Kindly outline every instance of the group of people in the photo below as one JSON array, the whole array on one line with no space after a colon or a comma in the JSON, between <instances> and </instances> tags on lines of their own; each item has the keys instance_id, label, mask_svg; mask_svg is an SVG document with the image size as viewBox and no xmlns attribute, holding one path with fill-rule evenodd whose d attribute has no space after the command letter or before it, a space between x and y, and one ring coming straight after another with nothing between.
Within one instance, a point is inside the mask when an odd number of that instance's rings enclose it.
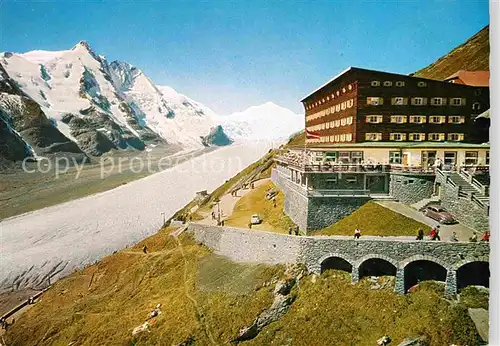
<instances>
[{"instance_id":1,"label":"group of people","mask_svg":"<svg viewBox=\"0 0 500 346\"><path fill-rule=\"evenodd\" d=\"M432 227L430 232L429 235L430 240L435 240L439 241L441 240L440 233L440 226L438 225L433 227ZM417 235L416 240L424 240L424 231L421 229L419 229ZM458 242L459 240L457 236L456 232L453 232L449 239L450 242ZM483 235L481 241L489 241L489 235L490 237L489 231L486 231ZM473 234L469 239L470 242L476 242L478 241L476 232L473 232Z\"/></svg>"},{"instance_id":2,"label":"group of people","mask_svg":"<svg viewBox=\"0 0 500 346\"><path fill-rule=\"evenodd\" d=\"M288 230L288 234L290 235L294 234L295 235L300 235L299 228L300 227L297 226L293 227L289 227Z\"/></svg>"}]
</instances>

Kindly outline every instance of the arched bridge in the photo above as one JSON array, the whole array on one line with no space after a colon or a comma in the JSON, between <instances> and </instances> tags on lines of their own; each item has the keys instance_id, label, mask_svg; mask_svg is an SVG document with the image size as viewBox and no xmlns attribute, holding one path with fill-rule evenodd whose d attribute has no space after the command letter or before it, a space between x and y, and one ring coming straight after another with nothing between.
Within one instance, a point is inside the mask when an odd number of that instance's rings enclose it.
<instances>
[{"instance_id":1,"label":"arched bridge","mask_svg":"<svg viewBox=\"0 0 500 346\"><path fill-rule=\"evenodd\" d=\"M490 248L488 243L474 243L409 240L405 237L371 237L365 236L355 241L353 237L339 236L295 236L237 228L190 224L188 230L194 235L195 239L218 253L236 261L273 264L304 263L310 271L319 274L328 269L339 269L351 272L353 282L357 282L363 276L395 275L396 279L395 284L395 291L404 294L408 288L421 281L428 280L438 280L446 283L445 294L456 294L460 288L470 285L479 285L488 286L489 278L489 254Z\"/></svg>"}]
</instances>

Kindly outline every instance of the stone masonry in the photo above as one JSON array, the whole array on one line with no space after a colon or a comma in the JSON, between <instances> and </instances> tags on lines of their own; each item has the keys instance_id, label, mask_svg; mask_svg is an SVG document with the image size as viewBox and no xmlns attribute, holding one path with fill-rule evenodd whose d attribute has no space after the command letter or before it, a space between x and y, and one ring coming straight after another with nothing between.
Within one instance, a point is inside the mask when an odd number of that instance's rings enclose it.
<instances>
[{"instance_id":1,"label":"stone masonry","mask_svg":"<svg viewBox=\"0 0 500 346\"><path fill-rule=\"evenodd\" d=\"M359 269L362 263L369 259L380 259L391 263L396 269L396 280L395 291L401 294L405 294L404 277L405 267L412 262L422 260L433 262L443 267L447 272L445 293L449 295L457 294L457 271L461 266L473 262L489 262L489 243L459 243L428 241L417 241L399 237L363 237L358 240L345 236L295 236L259 231L226 227L220 227L191 223L187 231L192 233L195 239L219 254L239 262L274 264L304 263L310 272L321 274L321 264L328 258L337 257L343 259L352 265L352 274L353 282L359 281Z\"/></svg>"},{"instance_id":2,"label":"stone masonry","mask_svg":"<svg viewBox=\"0 0 500 346\"><path fill-rule=\"evenodd\" d=\"M433 192L435 176L431 175L399 174L391 173L390 178L389 191L390 195L399 201L406 204L412 204L420 201L423 199L431 197Z\"/></svg>"},{"instance_id":3,"label":"stone masonry","mask_svg":"<svg viewBox=\"0 0 500 346\"><path fill-rule=\"evenodd\" d=\"M441 205L453 214L457 218L459 222L480 232L485 232L489 230L489 218L488 211L480 207L472 201L463 197L459 197L459 187L455 186L446 182L446 176L440 175L436 175L436 183L441 184L440 200L441 198Z\"/></svg>"}]
</instances>

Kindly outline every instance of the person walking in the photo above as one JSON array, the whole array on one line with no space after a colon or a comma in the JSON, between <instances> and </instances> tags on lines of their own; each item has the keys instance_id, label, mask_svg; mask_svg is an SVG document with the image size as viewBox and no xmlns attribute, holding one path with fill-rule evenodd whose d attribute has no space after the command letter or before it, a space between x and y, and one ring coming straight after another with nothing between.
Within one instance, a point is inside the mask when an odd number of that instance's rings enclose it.
<instances>
[{"instance_id":1,"label":"person walking","mask_svg":"<svg viewBox=\"0 0 500 346\"><path fill-rule=\"evenodd\" d=\"M147 254L147 251L148 249L146 245L144 245L142 249L143 253L146 254Z\"/></svg>"},{"instance_id":2,"label":"person walking","mask_svg":"<svg viewBox=\"0 0 500 346\"><path fill-rule=\"evenodd\" d=\"M473 234L469 239L470 242L477 242L477 236L476 232L473 232Z\"/></svg>"},{"instance_id":3,"label":"person walking","mask_svg":"<svg viewBox=\"0 0 500 346\"><path fill-rule=\"evenodd\" d=\"M275 209L277 205L276 199L277 198L273 197L273 203Z\"/></svg>"},{"instance_id":4,"label":"person walking","mask_svg":"<svg viewBox=\"0 0 500 346\"><path fill-rule=\"evenodd\" d=\"M356 228L354 232L354 239L359 239L361 235L361 232L359 228Z\"/></svg>"},{"instance_id":5,"label":"person walking","mask_svg":"<svg viewBox=\"0 0 500 346\"><path fill-rule=\"evenodd\" d=\"M423 240L424 238L424 231L421 229L419 229L418 232L416 239L417 240Z\"/></svg>"},{"instance_id":6,"label":"person walking","mask_svg":"<svg viewBox=\"0 0 500 346\"><path fill-rule=\"evenodd\" d=\"M483 235L482 239L480 240L482 241L489 242L490 234L489 230L488 232L487 230Z\"/></svg>"},{"instance_id":7,"label":"person walking","mask_svg":"<svg viewBox=\"0 0 500 346\"><path fill-rule=\"evenodd\" d=\"M430 237L431 240L436 240L440 241L439 230L439 226L435 227L434 226L431 230Z\"/></svg>"},{"instance_id":8,"label":"person walking","mask_svg":"<svg viewBox=\"0 0 500 346\"><path fill-rule=\"evenodd\" d=\"M451 236L450 237L450 241L453 242L457 242L459 241L457 237L456 232L453 232Z\"/></svg>"}]
</instances>

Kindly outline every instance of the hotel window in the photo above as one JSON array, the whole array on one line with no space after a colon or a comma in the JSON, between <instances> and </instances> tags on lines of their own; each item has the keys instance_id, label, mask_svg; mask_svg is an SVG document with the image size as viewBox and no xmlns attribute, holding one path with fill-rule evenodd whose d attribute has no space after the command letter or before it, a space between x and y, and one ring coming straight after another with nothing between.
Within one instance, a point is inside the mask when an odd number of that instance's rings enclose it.
<instances>
[{"instance_id":1,"label":"hotel window","mask_svg":"<svg viewBox=\"0 0 500 346\"><path fill-rule=\"evenodd\" d=\"M341 142L345 142L345 134L341 134L340 136L340 140Z\"/></svg>"},{"instance_id":2,"label":"hotel window","mask_svg":"<svg viewBox=\"0 0 500 346\"><path fill-rule=\"evenodd\" d=\"M477 165L478 161L478 152L476 151L466 151L465 154L465 165Z\"/></svg>"},{"instance_id":3,"label":"hotel window","mask_svg":"<svg viewBox=\"0 0 500 346\"><path fill-rule=\"evenodd\" d=\"M335 127L340 127L341 122L339 121L341 120L335 120Z\"/></svg>"},{"instance_id":4,"label":"hotel window","mask_svg":"<svg viewBox=\"0 0 500 346\"><path fill-rule=\"evenodd\" d=\"M462 133L448 133L448 141L463 141L464 139L464 134Z\"/></svg>"},{"instance_id":5,"label":"hotel window","mask_svg":"<svg viewBox=\"0 0 500 346\"><path fill-rule=\"evenodd\" d=\"M429 119L429 123L438 124L440 124L445 123L446 119L446 116L438 115L434 115L436 116L430 116Z\"/></svg>"},{"instance_id":6,"label":"hotel window","mask_svg":"<svg viewBox=\"0 0 500 346\"><path fill-rule=\"evenodd\" d=\"M381 97L367 97L367 104L370 105L376 106L378 105L382 105L383 103L383 98Z\"/></svg>"},{"instance_id":7,"label":"hotel window","mask_svg":"<svg viewBox=\"0 0 500 346\"><path fill-rule=\"evenodd\" d=\"M409 140L412 141L421 141L425 140L425 134L423 133L410 133L409 136Z\"/></svg>"},{"instance_id":8,"label":"hotel window","mask_svg":"<svg viewBox=\"0 0 500 346\"><path fill-rule=\"evenodd\" d=\"M339 162L346 164L350 162L350 152L339 152Z\"/></svg>"},{"instance_id":9,"label":"hotel window","mask_svg":"<svg viewBox=\"0 0 500 346\"><path fill-rule=\"evenodd\" d=\"M335 142L339 142L340 140L340 136L339 135L335 135Z\"/></svg>"},{"instance_id":10,"label":"hotel window","mask_svg":"<svg viewBox=\"0 0 500 346\"><path fill-rule=\"evenodd\" d=\"M382 133L366 133L365 136L365 140L368 141L378 141L382 140Z\"/></svg>"},{"instance_id":11,"label":"hotel window","mask_svg":"<svg viewBox=\"0 0 500 346\"><path fill-rule=\"evenodd\" d=\"M446 105L446 100L445 98L437 97L433 97L435 98L431 98L431 105L438 106Z\"/></svg>"},{"instance_id":12,"label":"hotel window","mask_svg":"<svg viewBox=\"0 0 500 346\"><path fill-rule=\"evenodd\" d=\"M407 105L408 101L408 99L404 97L393 97L391 100L391 104L394 105Z\"/></svg>"},{"instance_id":13,"label":"hotel window","mask_svg":"<svg viewBox=\"0 0 500 346\"><path fill-rule=\"evenodd\" d=\"M421 124L426 123L426 116L410 116L409 122L412 123Z\"/></svg>"},{"instance_id":14,"label":"hotel window","mask_svg":"<svg viewBox=\"0 0 500 346\"><path fill-rule=\"evenodd\" d=\"M326 126L326 129L330 129L330 122L327 122L325 126Z\"/></svg>"},{"instance_id":15,"label":"hotel window","mask_svg":"<svg viewBox=\"0 0 500 346\"><path fill-rule=\"evenodd\" d=\"M465 123L465 117L463 116L449 116L448 119L448 123L455 124L461 124Z\"/></svg>"},{"instance_id":16,"label":"hotel window","mask_svg":"<svg viewBox=\"0 0 500 346\"><path fill-rule=\"evenodd\" d=\"M443 133L429 133L428 136L428 140L431 141L441 141L445 140L445 134Z\"/></svg>"},{"instance_id":17,"label":"hotel window","mask_svg":"<svg viewBox=\"0 0 500 346\"><path fill-rule=\"evenodd\" d=\"M389 163L392 164L401 164L402 160L402 155L400 151L390 151L389 154Z\"/></svg>"},{"instance_id":18,"label":"hotel window","mask_svg":"<svg viewBox=\"0 0 500 346\"><path fill-rule=\"evenodd\" d=\"M347 118L347 125L351 125L353 122L353 117L351 116Z\"/></svg>"},{"instance_id":19,"label":"hotel window","mask_svg":"<svg viewBox=\"0 0 500 346\"><path fill-rule=\"evenodd\" d=\"M452 98L451 101L451 105L454 106L461 106L465 105L465 98Z\"/></svg>"},{"instance_id":20,"label":"hotel window","mask_svg":"<svg viewBox=\"0 0 500 346\"><path fill-rule=\"evenodd\" d=\"M393 81L384 81L383 84L384 87L391 87L393 83L391 82Z\"/></svg>"},{"instance_id":21,"label":"hotel window","mask_svg":"<svg viewBox=\"0 0 500 346\"><path fill-rule=\"evenodd\" d=\"M371 84L372 87L376 87L380 86L380 81L372 81Z\"/></svg>"},{"instance_id":22,"label":"hotel window","mask_svg":"<svg viewBox=\"0 0 500 346\"><path fill-rule=\"evenodd\" d=\"M419 81L417 84L418 87L426 87L427 85L428 84L424 81Z\"/></svg>"},{"instance_id":23,"label":"hotel window","mask_svg":"<svg viewBox=\"0 0 500 346\"><path fill-rule=\"evenodd\" d=\"M339 112L341 110L340 105L341 104L337 104L335 107L336 112Z\"/></svg>"},{"instance_id":24,"label":"hotel window","mask_svg":"<svg viewBox=\"0 0 500 346\"><path fill-rule=\"evenodd\" d=\"M341 118L343 119L340 119L341 126L345 126L346 124L346 118Z\"/></svg>"},{"instance_id":25,"label":"hotel window","mask_svg":"<svg viewBox=\"0 0 500 346\"><path fill-rule=\"evenodd\" d=\"M352 141L352 133L348 133L347 135L346 133L346 141L348 142Z\"/></svg>"},{"instance_id":26,"label":"hotel window","mask_svg":"<svg viewBox=\"0 0 500 346\"><path fill-rule=\"evenodd\" d=\"M345 110L346 108L346 102L345 101L341 103L341 110Z\"/></svg>"},{"instance_id":27,"label":"hotel window","mask_svg":"<svg viewBox=\"0 0 500 346\"><path fill-rule=\"evenodd\" d=\"M352 90L352 88L353 88L351 84L348 85L348 90Z\"/></svg>"},{"instance_id":28,"label":"hotel window","mask_svg":"<svg viewBox=\"0 0 500 346\"><path fill-rule=\"evenodd\" d=\"M351 152L351 162L354 163L361 163L363 160L363 152L361 151L355 151Z\"/></svg>"},{"instance_id":29,"label":"hotel window","mask_svg":"<svg viewBox=\"0 0 500 346\"><path fill-rule=\"evenodd\" d=\"M404 141L406 138L406 134L402 133L390 133L390 140L393 141Z\"/></svg>"},{"instance_id":30,"label":"hotel window","mask_svg":"<svg viewBox=\"0 0 500 346\"><path fill-rule=\"evenodd\" d=\"M390 119L391 124L392 123L396 123L400 124L408 122L407 121L407 116L399 115L392 115Z\"/></svg>"},{"instance_id":31,"label":"hotel window","mask_svg":"<svg viewBox=\"0 0 500 346\"><path fill-rule=\"evenodd\" d=\"M405 86L405 82L403 81L396 81L395 85L397 86L395 87L403 87Z\"/></svg>"},{"instance_id":32,"label":"hotel window","mask_svg":"<svg viewBox=\"0 0 500 346\"><path fill-rule=\"evenodd\" d=\"M479 102L475 102L472 107L473 110L480 110L481 108L481 104Z\"/></svg>"},{"instance_id":33,"label":"hotel window","mask_svg":"<svg viewBox=\"0 0 500 346\"><path fill-rule=\"evenodd\" d=\"M366 118L366 122L369 123L382 123L383 121L383 116L381 115L367 115Z\"/></svg>"},{"instance_id":34,"label":"hotel window","mask_svg":"<svg viewBox=\"0 0 500 346\"><path fill-rule=\"evenodd\" d=\"M417 105L417 106L421 105L425 105L427 102L427 98L421 97L415 97L411 99L411 104L413 105Z\"/></svg>"},{"instance_id":35,"label":"hotel window","mask_svg":"<svg viewBox=\"0 0 500 346\"><path fill-rule=\"evenodd\" d=\"M330 113L330 108L326 108L328 109L325 109L325 115L329 115Z\"/></svg>"},{"instance_id":36,"label":"hotel window","mask_svg":"<svg viewBox=\"0 0 500 346\"><path fill-rule=\"evenodd\" d=\"M337 97L338 96L340 95L340 91L337 90L336 93Z\"/></svg>"},{"instance_id":37,"label":"hotel window","mask_svg":"<svg viewBox=\"0 0 500 346\"><path fill-rule=\"evenodd\" d=\"M346 89L344 88L342 88L342 93L345 93L346 91Z\"/></svg>"},{"instance_id":38,"label":"hotel window","mask_svg":"<svg viewBox=\"0 0 500 346\"><path fill-rule=\"evenodd\" d=\"M347 107L349 108L353 107L354 101L355 100L351 99L347 101Z\"/></svg>"}]
</instances>

